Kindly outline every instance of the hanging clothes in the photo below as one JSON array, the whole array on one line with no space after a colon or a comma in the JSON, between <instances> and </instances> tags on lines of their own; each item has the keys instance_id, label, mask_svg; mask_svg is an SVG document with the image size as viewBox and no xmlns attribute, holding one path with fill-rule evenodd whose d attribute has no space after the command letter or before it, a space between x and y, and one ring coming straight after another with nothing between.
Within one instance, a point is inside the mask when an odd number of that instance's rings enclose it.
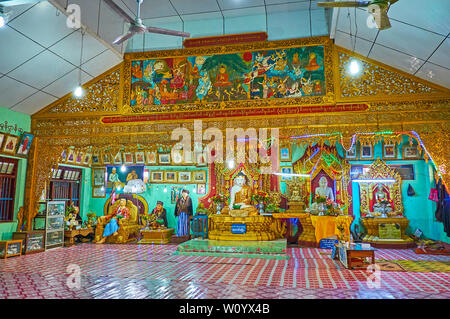
<instances>
[{"instance_id":1,"label":"hanging clothes","mask_svg":"<svg viewBox=\"0 0 450 319\"><path fill-rule=\"evenodd\" d=\"M436 211L435 214L437 221L442 222L444 225L444 230L449 238L450 236L450 198L441 180L440 180L437 185L437 198L438 198Z\"/></svg>"}]
</instances>

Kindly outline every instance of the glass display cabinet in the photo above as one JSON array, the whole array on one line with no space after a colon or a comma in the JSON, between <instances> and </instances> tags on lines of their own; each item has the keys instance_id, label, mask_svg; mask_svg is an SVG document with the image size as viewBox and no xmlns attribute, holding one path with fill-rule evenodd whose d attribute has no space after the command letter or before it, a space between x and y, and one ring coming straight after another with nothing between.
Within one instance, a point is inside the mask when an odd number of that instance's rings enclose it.
<instances>
[{"instance_id":1,"label":"glass display cabinet","mask_svg":"<svg viewBox=\"0 0 450 319\"><path fill-rule=\"evenodd\" d=\"M65 206L65 201L49 201L47 203L46 236L45 241L45 245L46 249L49 249L58 247L62 247L64 243L64 228Z\"/></svg>"}]
</instances>

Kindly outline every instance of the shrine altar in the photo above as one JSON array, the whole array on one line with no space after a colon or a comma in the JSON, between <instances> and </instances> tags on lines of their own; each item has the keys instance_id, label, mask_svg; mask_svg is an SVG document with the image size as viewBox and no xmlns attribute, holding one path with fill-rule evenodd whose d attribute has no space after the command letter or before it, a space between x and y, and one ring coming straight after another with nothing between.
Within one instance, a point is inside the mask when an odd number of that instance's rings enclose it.
<instances>
[{"instance_id":1,"label":"shrine altar","mask_svg":"<svg viewBox=\"0 0 450 319\"><path fill-rule=\"evenodd\" d=\"M274 219L270 216L264 216L260 215L256 216L240 217L235 217L227 215L218 214L209 216L209 231L208 238L214 240L223 240L246 241L267 241L274 240L277 236L274 227ZM235 230L240 229L240 232Z\"/></svg>"},{"instance_id":2,"label":"shrine altar","mask_svg":"<svg viewBox=\"0 0 450 319\"><path fill-rule=\"evenodd\" d=\"M141 234L143 238L137 243L141 244L165 244L169 243L173 234L175 229L173 228L162 228L160 229L153 229L143 230L142 229Z\"/></svg>"},{"instance_id":3,"label":"shrine altar","mask_svg":"<svg viewBox=\"0 0 450 319\"><path fill-rule=\"evenodd\" d=\"M327 238L333 236L341 237L341 232L337 227L341 224L344 228L344 236L347 237L350 235L350 227L353 221L353 217L348 215L338 216L322 216L310 215L312 226L314 227L315 231L314 230L316 242L319 243L321 239Z\"/></svg>"},{"instance_id":4,"label":"shrine altar","mask_svg":"<svg viewBox=\"0 0 450 319\"><path fill-rule=\"evenodd\" d=\"M350 227L353 221L353 217L349 215L331 216L319 216L306 213L275 213L271 216L276 219L298 218L302 226L303 230L298 239L299 243L302 244L313 245L320 242L321 239L330 237L331 236L340 236L340 232L337 226L340 225L344 226L344 236L350 236Z\"/></svg>"}]
</instances>

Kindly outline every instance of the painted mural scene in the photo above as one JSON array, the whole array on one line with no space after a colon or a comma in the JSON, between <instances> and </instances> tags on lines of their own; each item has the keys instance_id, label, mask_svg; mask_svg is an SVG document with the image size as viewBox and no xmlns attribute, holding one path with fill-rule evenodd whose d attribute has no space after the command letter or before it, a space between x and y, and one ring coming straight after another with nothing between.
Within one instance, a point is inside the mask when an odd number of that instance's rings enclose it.
<instances>
[{"instance_id":1,"label":"painted mural scene","mask_svg":"<svg viewBox=\"0 0 450 319\"><path fill-rule=\"evenodd\" d=\"M131 106L137 106L186 103L200 101L212 102L240 100L297 97L315 95L323 95L325 82L323 62L323 47L319 46L275 50L192 57L133 61L131 65Z\"/></svg>"},{"instance_id":2,"label":"painted mural scene","mask_svg":"<svg viewBox=\"0 0 450 319\"><path fill-rule=\"evenodd\" d=\"M448 143L450 128L450 80L447 18L437 13L450 11L449 1L434 0L426 22L407 20L419 10L421 1L306 1L245 1L227 0L189 1L173 0L166 6L160 1L104 0L100 6L75 1L70 9L65 1L0 1L0 41L12 42L0 55L0 299L155 299L171 299L170 318L186 314L207 315L187 306L186 299L220 300L214 306L251 299L258 315L277 314L284 310L270 300L280 299L295 310L299 299L450 299L450 179ZM358 37L349 26L357 24ZM221 315L213 308L208 316Z\"/></svg>"}]
</instances>

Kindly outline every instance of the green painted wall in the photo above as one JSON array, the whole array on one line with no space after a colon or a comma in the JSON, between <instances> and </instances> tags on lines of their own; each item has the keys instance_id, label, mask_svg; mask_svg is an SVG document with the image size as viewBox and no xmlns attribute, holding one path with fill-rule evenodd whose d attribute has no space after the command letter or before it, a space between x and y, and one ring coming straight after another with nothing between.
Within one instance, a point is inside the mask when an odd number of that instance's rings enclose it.
<instances>
[{"instance_id":1,"label":"green painted wall","mask_svg":"<svg viewBox=\"0 0 450 319\"><path fill-rule=\"evenodd\" d=\"M27 160L19 157L18 165L14 211L14 222L0 222L0 240L7 240L12 238L12 232L16 231L17 223L17 213L19 208L23 206L24 198L26 174ZM20 131L30 131L31 127L31 119L29 115L20 113L1 107L0 108L0 132L7 133L14 135L20 135ZM15 157L13 156L4 156L7 157Z\"/></svg>"},{"instance_id":2,"label":"green painted wall","mask_svg":"<svg viewBox=\"0 0 450 319\"><path fill-rule=\"evenodd\" d=\"M167 211L168 227L176 227L176 219L174 215L175 203L171 204L171 187L182 187L189 190L193 203L194 214L198 205L198 199L206 195L207 194L198 194L194 192L194 188L196 189L197 184L178 184L152 183L146 185L151 187L147 187L147 191L139 195L143 197L147 201L150 211L155 207L158 200L163 201L165 207ZM86 197L90 197L89 204L81 216L85 219L85 214L90 211L94 211L99 216L103 215L104 205L110 195L108 193L106 198L91 198L92 187L91 186L91 174L90 172L85 175L86 178L85 189L84 193ZM150 176L152 171L206 171L208 176L208 171L206 167L182 166L166 166L162 167L152 166L145 166L150 170ZM207 188L206 193L210 190Z\"/></svg>"}]
</instances>

